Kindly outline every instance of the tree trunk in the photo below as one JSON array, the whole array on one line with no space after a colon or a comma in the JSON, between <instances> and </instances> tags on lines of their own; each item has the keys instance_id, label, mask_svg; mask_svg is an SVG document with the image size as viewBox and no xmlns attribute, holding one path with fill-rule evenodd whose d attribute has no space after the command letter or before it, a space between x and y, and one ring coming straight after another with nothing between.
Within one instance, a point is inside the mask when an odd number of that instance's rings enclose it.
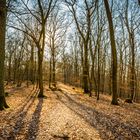
<instances>
[{"instance_id":1,"label":"tree trunk","mask_svg":"<svg viewBox=\"0 0 140 140\"><path fill-rule=\"evenodd\" d=\"M56 83L55 74L55 50L54 41L54 37L52 40L52 83L54 87L56 87Z\"/></svg>"},{"instance_id":2,"label":"tree trunk","mask_svg":"<svg viewBox=\"0 0 140 140\"><path fill-rule=\"evenodd\" d=\"M88 83L88 76L89 78L88 74L89 76L88 62L88 43L84 42L84 60L83 73L83 82L84 86L83 84L84 92L84 93L88 93L89 91L89 83L88 85L89 81Z\"/></svg>"},{"instance_id":3,"label":"tree trunk","mask_svg":"<svg viewBox=\"0 0 140 140\"><path fill-rule=\"evenodd\" d=\"M55 64L54 55L53 57L53 65L52 63L53 67L52 71L53 75L52 73L52 78L53 86L56 87L56 83L55 74Z\"/></svg>"},{"instance_id":4,"label":"tree trunk","mask_svg":"<svg viewBox=\"0 0 140 140\"><path fill-rule=\"evenodd\" d=\"M131 52L132 56L131 60L132 58L131 63L131 85L130 83L131 87L131 100L133 100L135 92L135 50L134 37L134 33L132 33L130 34L131 40L131 45L130 43L131 47Z\"/></svg>"},{"instance_id":5,"label":"tree trunk","mask_svg":"<svg viewBox=\"0 0 140 140\"><path fill-rule=\"evenodd\" d=\"M93 51L92 46L92 42L90 38L89 48L92 62L91 73L91 80L93 81L92 84L96 85L94 87L95 91L95 95L97 95L97 84L95 76L94 72L95 74L95 59L97 51L97 44L95 47L94 54Z\"/></svg>"},{"instance_id":6,"label":"tree trunk","mask_svg":"<svg viewBox=\"0 0 140 140\"><path fill-rule=\"evenodd\" d=\"M14 55L14 69L13 80L13 84L17 83L16 82L17 69L17 65L16 52Z\"/></svg>"},{"instance_id":7,"label":"tree trunk","mask_svg":"<svg viewBox=\"0 0 140 140\"><path fill-rule=\"evenodd\" d=\"M33 85L35 81L35 77L34 74L35 76L34 72L35 74L34 67L34 46L32 44L31 48L31 52L30 63L30 80L32 83Z\"/></svg>"},{"instance_id":8,"label":"tree trunk","mask_svg":"<svg viewBox=\"0 0 140 140\"><path fill-rule=\"evenodd\" d=\"M11 82L11 61L12 57L11 53L9 57L8 68L8 77L7 84Z\"/></svg>"},{"instance_id":9,"label":"tree trunk","mask_svg":"<svg viewBox=\"0 0 140 140\"><path fill-rule=\"evenodd\" d=\"M50 59L50 64L49 71L50 69L49 74L49 88L51 88L52 75L52 69L51 58Z\"/></svg>"},{"instance_id":10,"label":"tree trunk","mask_svg":"<svg viewBox=\"0 0 140 140\"><path fill-rule=\"evenodd\" d=\"M43 83L43 58L45 43L45 22L43 16L42 18L42 42L41 40L37 43L38 47L37 45L38 51L38 77L39 91L38 97L44 97L43 90L44 90Z\"/></svg>"},{"instance_id":11,"label":"tree trunk","mask_svg":"<svg viewBox=\"0 0 140 140\"><path fill-rule=\"evenodd\" d=\"M128 9L129 5L129 0L127 0L126 3L126 9L125 14L126 26L128 31L129 37L129 41L131 52L131 60L130 64L131 62L130 71L130 96L131 100L133 100L135 92L135 44L134 35L134 31L132 22L131 20L129 25L129 13Z\"/></svg>"},{"instance_id":12,"label":"tree trunk","mask_svg":"<svg viewBox=\"0 0 140 140\"><path fill-rule=\"evenodd\" d=\"M0 3L0 110L3 110L4 108L8 108L8 105L6 103L4 89L4 69L5 53L5 40L6 24L6 0L1 0Z\"/></svg>"},{"instance_id":13,"label":"tree trunk","mask_svg":"<svg viewBox=\"0 0 140 140\"><path fill-rule=\"evenodd\" d=\"M100 88L100 45L98 40L98 89L97 96L97 100L99 100Z\"/></svg>"},{"instance_id":14,"label":"tree trunk","mask_svg":"<svg viewBox=\"0 0 140 140\"><path fill-rule=\"evenodd\" d=\"M104 0L104 3L105 7L108 20L109 26L110 37L111 45L112 62L112 92L113 92L112 96L112 100L111 104L116 105L118 105L118 101L117 100L118 97L117 92L117 56L116 49L115 38L113 24L111 12L109 6L108 0Z\"/></svg>"},{"instance_id":15,"label":"tree trunk","mask_svg":"<svg viewBox=\"0 0 140 140\"><path fill-rule=\"evenodd\" d=\"M43 60L43 53L39 47L38 48L38 80L39 88L39 92L38 97L44 97L43 92L43 70L42 66Z\"/></svg>"},{"instance_id":16,"label":"tree trunk","mask_svg":"<svg viewBox=\"0 0 140 140\"><path fill-rule=\"evenodd\" d=\"M26 84L28 88L29 86L29 61L27 61L26 68L26 77L27 83Z\"/></svg>"}]
</instances>

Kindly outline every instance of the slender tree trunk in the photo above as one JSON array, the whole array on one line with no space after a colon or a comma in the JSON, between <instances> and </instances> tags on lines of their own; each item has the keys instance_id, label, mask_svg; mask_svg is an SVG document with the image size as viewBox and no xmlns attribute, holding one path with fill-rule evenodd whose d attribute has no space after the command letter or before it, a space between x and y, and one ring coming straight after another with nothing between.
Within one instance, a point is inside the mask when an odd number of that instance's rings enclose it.
<instances>
[{"instance_id":1,"label":"slender tree trunk","mask_svg":"<svg viewBox=\"0 0 140 140\"><path fill-rule=\"evenodd\" d=\"M43 16L42 19L42 41L40 42L38 42L37 46L38 44L38 75L39 89L40 90L38 96L39 97L44 97L43 90L44 90L43 83L43 57L44 53L45 41L45 22Z\"/></svg>"},{"instance_id":2,"label":"slender tree trunk","mask_svg":"<svg viewBox=\"0 0 140 140\"><path fill-rule=\"evenodd\" d=\"M84 92L84 93L88 93L89 91L89 83L88 85L89 81L88 83L88 76L89 78L88 74L89 76L88 62L88 43L84 42L84 60L83 73L83 82L84 86L83 84Z\"/></svg>"},{"instance_id":3,"label":"slender tree trunk","mask_svg":"<svg viewBox=\"0 0 140 140\"><path fill-rule=\"evenodd\" d=\"M122 51L121 49L120 52L120 63L119 76L119 97L123 97L122 96L123 91L122 93L123 89L122 91L123 88L123 81L122 83L123 77L123 59L122 54L123 56Z\"/></svg>"},{"instance_id":4,"label":"slender tree trunk","mask_svg":"<svg viewBox=\"0 0 140 140\"><path fill-rule=\"evenodd\" d=\"M8 77L7 84L11 82L11 61L12 57L11 53L9 57L8 68Z\"/></svg>"},{"instance_id":5,"label":"slender tree trunk","mask_svg":"<svg viewBox=\"0 0 140 140\"><path fill-rule=\"evenodd\" d=\"M106 48L105 46L104 51L103 56L104 54L103 58L102 69L102 88L101 86L102 90L102 95L105 91L105 87L106 73Z\"/></svg>"},{"instance_id":6,"label":"slender tree trunk","mask_svg":"<svg viewBox=\"0 0 140 140\"><path fill-rule=\"evenodd\" d=\"M38 51L38 80L39 88L39 92L38 97L44 97L43 92L43 70L42 66L43 60L43 53L39 47L37 48L39 48Z\"/></svg>"},{"instance_id":7,"label":"slender tree trunk","mask_svg":"<svg viewBox=\"0 0 140 140\"><path fill-rule=\"evenodd\" d=\"M90 53L92 62L91 73L91 79L93 82L92 83L94 86L95 84L94 89L96 89L95 91L95 95L97 95L97 83L96 80L94 72L95 74L95 61L97 50L97 44L95 47L94 54L93 51L92 46L92 42L90 38L89 47Z\"/></svg>"},{"instance_id":8,"label":"slender tree trunk","mask_svg":"<svg viewBox=\"0 0 140 140\"><path fill-rule=\"evenodd\" d=\"M13 80L13 84L17 83L16 82L17 69L17 63L16 54L14 54L14 67Z\"/></svg>"},{"instance_id":9,"label":"slender tree trunk","mask_svg":"<svg viewBox=\"0 0 140 140\"><path fill-rule=\"evenodd\" d=\"M53 86L56 87L56 83L55 74L55 61L53 56L53 67L52 71L53 75L52 82L53 80Z\"/></svg>"},{"instance_id":10,"label":"slender tree trunk","mask_svg":"<svg viewBox=\"0 0 140 140\"><path fill-rule=\"evenodd\" d=\"M135 49L134 45L135 47L134 42L134 35L132 32L130 36L131 38L131 52L132 56L131 60L132 58L131 63L131 85L130 83L131 87L131 100L133 100L135 92L135 80L136 82L135 77Z\"/></svg>"},{"instance_id":11,"label":"slender tree trunk","mask_svg":"<svg viewBox=\"0 0 140 140\"><path fill-rule=\"evenodd\" d=\"M49 77L49 88L51 88L52 75L52 69L51 58L50 59L50 65L49 70L50 68Z\"/></svg>"},{"instance_id":12,"label":"slender tree trunk","mask_svg":"<svg viewBox=\"0 0 140 140\"><path fill-rule=\"evenodd\" d=\"M129 37L129 43L131 51L131 60L130 64L131 62L130 71L130 99L133 100L135 92L135 44L134 35L134 31L132 22L131 20L129 25L129 15L128 17L129 13L128 9L129 5L129 0L127 0L126 3L125 18L126 26L128 31Z\"/></svg>"},{"instance_id":13,"label":"slender tree trunk","mask_svg":"<svg viewBox=\"0 0 140 140\"><path fill-rule=\"evenodd\" d=\"M56 83L55 74L55 54L54 41L54 37L52 40L52 83L54 87L56 87Z\"/></svg>"},{"instance_id":14,"label":"slender tree trunk","mask_svg":"<svg viewBox=\"0 0 140 140\"><path fill-rule=\"evenodd\" d=\"M26 68L26 75L27 73L26 77L27 83L26 82L28 88L29 86L29 61L27 61Z\"/></svg>"},{"instance_id":15,"label":"slender tree trunk","mask_svg":"<svg viewBox=\"0 0 140 140\"><path fill-rule=\"evenodd\" d=\"M31 48L31 52L30 63L30 80L32 83L33 84L34 84L35 80L34 72L35 74L34 67L34 46L32 44Z\"/></svg>"},{"instance_id":16,"label":"slender tree trunk","mask_svg":"<svg viewBox=\"0 0 140 140\"><path fill-rule=\"evenodd\" d=\"M97 96L97 100L99 100L100 88L100 45L98 41L98 89Z\"/></svg>"},{"instance_id":17,"label":"slender tree trunk","mask_svg":"<svg viewBox=\"0 0 140 140\"><path fill-rule=\"evenodd\" d=\"M80 51L80 53L81 57L80 55L81 59L81 63L82 71L82 75L84 72L84 62L83 55L84 57L83 52L83 42L81 41L81 37L79 37ZM83 87L84 84L83 83L83 76L80 77L81 86L83 89L84 85Z\"/></svg>"},{"instance_id":18,"label":"slender tree trunk","mask_svg":"<svg viewBox=\"0 0 140 140\"><path fill-rule=\"evenodd\" d=\"M116 49L115 38L113 24L111 12L109 6L108 0L104 0L104 3L105 7L108 20L109 25L110 37L111 45L112 61L112 92L113 92L112 96L112 100L111 104L116 105L118 105L117 97L118 99L117 90L117 56Z\"/></svg>"},{"instance_id":19,"label":"slender tree trunk","mask_svg":"<svg viewBox=\"0 0 140 140\"><path fill-rule=\"evenodd\" d=\"M5 53L5 40L6 24L6 0L1 0L0 3L0 110L3 110L4 108L8 108L8 105L6 103L4 89L4 69Z\"/></svg>"}]
</instances>

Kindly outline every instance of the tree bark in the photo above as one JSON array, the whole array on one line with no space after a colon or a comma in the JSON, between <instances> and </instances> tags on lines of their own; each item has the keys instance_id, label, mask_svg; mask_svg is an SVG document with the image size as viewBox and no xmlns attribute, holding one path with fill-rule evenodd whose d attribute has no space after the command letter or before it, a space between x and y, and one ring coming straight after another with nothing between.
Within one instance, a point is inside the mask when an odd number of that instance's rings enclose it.
<instances>
[{"instance_id":1,"label":"tree bark","mask_svg":"<svg viewBox=\"0 0 140 140\"><path fill-rule=\"evenodd\" d=\"M89 93L89 87L88 83L89 83L88 79L89 75L88 60L88 43L86 42L84 42L84 60L83 73L83 80L84 86L83 84L84 88L83 86L84 90L84 93Z\"/></svg>"},{"instance_id":2,"label":"tree bark","mask_svg":"<svg viewBox=\"0 0 140 140\"><path fill-rule=\"evenodd\" d=\"M39 48L38 51L38 80L39 88L39 92L38 97L44 97L43 92L43 70L42 66L43 60L43 54L42 50L38 47Z\"/></svg>"},{"instance_id":3,"label":"tree bark","mask_svg":"<svg viewBox=\"0 0 140 140\"><path fill-rule=\"evenodd\" d=\"M51 88L52 75L52 68L51 59L50 57L50 61L49 74L49 88Z\"/></svg>"},{"instance_id":4,"label":"tree bark","mask_svg":"<svg viewBox=\"0 0 140 140\"><path fill-rule=\"evenodd\" d=\"M55 50L54 41L54 37L52 40L52 83L54 87L56 87L56 83L55 72Z\"/></svg>"},{"instance_id":5,"label":"tree bark","mask_svg":"<svg viewBox=\"0 0 140 140\"><path fill-rule=\"evenodd\" d=\"M105 7L108 20L109 26L110 37L111 45L112 62L112 93L113 91L112 96L112 100L111 104L116 105L118 105L117 97L118 99L117 90L117 56L116 49L115 38L113 24L111 12L109 6L108 0L104 0L104 3Z\"/></svg>"},{"instance_id":6,"label":"tree bark","mask_svg":"<svg viewBox=\"0 0 140 140\"><path fill-rule=\"evenodd\" d=\"M131 63L131 84L130 82L131 88L131 100L135 99L134 98L135 90L135 80L136 82L135 77L135 48L134 37L134 33L131 33L130 35L131 41L131 45L130 43L131 47L131 52L132 56L131 60L132 58Z\"/></svg>"},{"instance_id":7,"label":"tree bark","mask_svg":"<svg viewBox=\"0 0 140 140\"><path fill-rule=\"evenodd\" d=\"M31 51L30 64L30 80L32 83L33 85L35 81L35 76L34 72L35 74L34 66L35 68L34 63L34 45L31 46Z\"/></svg>"},{"instance_id":8,"label":"tree bark","mask_svg":"<svg viewBox=\"0 0 140 140\"><path fill-rule=\"evenodd\" d=\"M11 82L11 65L12 55L11 53L9 57L8 68L8 77L7 84Z\"/></svg>"},{"instance_id":9,"label":"tree bark","mask_svg":"<svg viewBox=\"0 0 140 140\"><path fill-rule=\"evenodd\" d=\"M3 110L4 108L8 108L8 106L5 99L4 86L4 69L5 53L5 40L6 24L6 10L7 12L6 7L6 0L1 0L0 3L0 110Z\"/></svg>"}]
</instances>

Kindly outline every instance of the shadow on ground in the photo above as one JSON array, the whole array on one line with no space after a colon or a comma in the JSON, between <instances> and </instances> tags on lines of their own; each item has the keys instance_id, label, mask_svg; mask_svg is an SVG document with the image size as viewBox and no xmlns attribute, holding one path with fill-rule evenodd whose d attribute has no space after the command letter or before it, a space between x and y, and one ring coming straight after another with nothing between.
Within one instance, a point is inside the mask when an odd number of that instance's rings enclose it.
<instances>
[{"instance_id":1,"label":"shadow on ground","mask_svg":"<svg viewBox=\"0 0 140 140\"><path fill-rule=\"evenodd\" d=\"M134 139L132 140L138 139L136 140L140 139L140 127L138 127L128 122L125 122L125 123L120 120L117 119L117 116L116 118L98 111L95 109L84 104L81 104L76 98L72 97L71 96L69 93L63 92L58 92L60 93L58 99L60 101L64 104L70 109L74 112L80 117L85 120L88 124L97 129L99 133L101 138L104 139L117 139L121 140L128 139Z\"/></svg>"},{"instance_id":2,"label":"shadow on ground","mask_svg":"<svg viewBox=\"0 0 140 140\"><path fill-rule=\"evenodd\" d=\"M35 140L37 136L39 128L39 121L42 108L43 102L43 98L40 98L38 99L39 101L33 114L31 121L29 125L27 134L25 139L28 140Z\"/></svg>"},{"instance_id":3,"label":"shadow on ground","mask_svg":"<svg viewBox=\"0 0 140 140\"><path fill-rule=\"evenodd\" d=\"M32 96L27 97L23 105L18 111L18 113L17 111L15 115L10 118L12 122L12 119L16 117L17 119L15 124L12 129L12 130L9 134L9 138L8 136L7 140L15 140L17 135L19 134L21 130L24 125L24 119L26 116L28 111L32 106L35 99L35 97L38 92L37 90L31 92L34 92L30 95Z\"/></svg>"}]
</instances>

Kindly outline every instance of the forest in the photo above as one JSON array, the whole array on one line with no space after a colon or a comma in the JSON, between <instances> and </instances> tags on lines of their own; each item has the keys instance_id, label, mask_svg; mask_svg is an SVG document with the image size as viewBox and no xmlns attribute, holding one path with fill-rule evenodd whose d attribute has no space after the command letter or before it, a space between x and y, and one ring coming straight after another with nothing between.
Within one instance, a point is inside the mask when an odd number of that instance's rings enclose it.
<instances>
[{"instance_id":1,"label":"forest","mask_svg":"<svg viewBox=\"0 0 140 140\"><path fill-rule=\"evenodd\" d=\"M48 0L0 0L0 140L140 140L140 0Z\"/></svg>"}]
</instances>

